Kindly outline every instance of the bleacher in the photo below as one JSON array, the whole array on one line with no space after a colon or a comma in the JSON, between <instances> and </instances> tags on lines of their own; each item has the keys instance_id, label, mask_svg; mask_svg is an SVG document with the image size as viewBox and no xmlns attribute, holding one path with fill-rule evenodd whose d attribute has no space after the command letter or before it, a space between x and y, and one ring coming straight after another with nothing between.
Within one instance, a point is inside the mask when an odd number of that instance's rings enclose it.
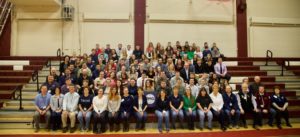
<instances>
[{"instance_id":1,"label":"bleacher","mask_svg":"<svg viewBox=\"0 0 300 137\"><path fill-rule=\"evenodd\" d=\"M20 71L14 71L11 66L1 66L0 75L0 96L1 102L4 102L3 106L0 111L0 128L32 128L32 116L35 109L33 102L34 98L37 93L37 85L36 81L33 81L31 76L34 70L38 70L39 85L45 81L46 77L49 73L49 57L0 57L0 60L30 60L30 65L24 66L24 70ZM300 76L294 75L294 70L289 67L283 69L284 74L282 77L282 69L281 65L277 63L275 58L268 62L267 66L264 58L226 58L224 62L228 65L228 72L233 75L230 84L235 87L232 89L239 90L243 77L249 77L250 83L253 82L254 76L259 75L263 84L266 86L267 92L271 92L272 88L276 85L280 86L283 90L284 94L288 97L289 103L289 108L291 120L291 123L296 123L300 122ZM23 85L22 92L22 104L23 110L19 110L20 106L20 98L14 99L11 91L19 84ZM148 115L148 124L154 124L150 127L157 127L157 119L153 112ZM59 68L59 58L55 57L51 57L51 67ZM19 94L17 91L15 94Z\"/></svg>"}]
</instances>

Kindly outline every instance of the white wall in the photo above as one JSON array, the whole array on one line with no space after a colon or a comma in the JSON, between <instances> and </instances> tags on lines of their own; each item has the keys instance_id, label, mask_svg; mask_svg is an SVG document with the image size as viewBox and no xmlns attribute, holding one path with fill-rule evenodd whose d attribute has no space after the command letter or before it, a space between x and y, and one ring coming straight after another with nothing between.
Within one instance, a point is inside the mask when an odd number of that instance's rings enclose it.
<instances>
[{"instance_id":1,"label":"white wall","mask_svg":"<svg viewBox=\"0 0 300 137\"><path fill-rule=\"evenodd\" d=\"M74 6L75 10L75 14L74 21L70 22L65 22L63 26L60 17L60 8L47 7L43 8L39 7L21 7L17 5L14 14L12 29L12 46L11 55L27 56L25 55L34 56L55 56L57 48L62 48L66 54L72 54L74 51L76 54L88 52L98 43L103 46L110 43L112 47L116 47L118 43L123 43L124 45L133 44L133 24L132 20L133 6L133 0L66 0L67 3ZM126 15L127 21L120 22L116 22L113 20L108 22L103 20L103 18L117 19L119 18L119 14ZM84 20L84 15L88 15L95 20L89 21ZM42 52L36 52L38 51L44 51Z\"/></svg>"},{"instance_id":2,"label":"white wall","mask_svg":"<svg viewBox=\"0 0 300 137\"><path fill-rule=\"evenodd\" d=\"M247 0L248 6L247 12L249 21L248 25L249 49L249 55L253 57L265 57L266 50L272 50L275 57L300 57L299 50L300 52L300 25L297 27L291 27L295 24L300 24L300 7L299 9L300 1L298 0ZM251 25L250 18L259 18L263 24L264 23L269 24L269 26L263 25L265 26L257 25ZM285 23L285 27L276 25L271 25L272 22ZM292 25L288 28L287 25Z\"/></svg>"},{"instance_id":3,"label":"white wall","mask_svg":"<svg viewBox=\"0 0 300 137\"><path fill-rule=\"evenodd\" d=\"M194 42L199 46L203 47L203 42L208 42L210 46L215 41L221 50L226 56L235 57L237 56L237 42L236 37L235 12L235 0L222 2L218 1L204 0L147 0L147 14L149 17L149 23L145 27L145 46L149 42L161 42L162 45L166 46L167 42L171 41L174 45L176 41L180 41L182 45L186 41L190 41L190 44ZM155 19L162 18L163 21L163 17L168 18L168 21L164 21L163 23L152 23L151 20L153 18ZM180 20L183 22L176 22L176 20Z\"/></svg>"}]
</instances>

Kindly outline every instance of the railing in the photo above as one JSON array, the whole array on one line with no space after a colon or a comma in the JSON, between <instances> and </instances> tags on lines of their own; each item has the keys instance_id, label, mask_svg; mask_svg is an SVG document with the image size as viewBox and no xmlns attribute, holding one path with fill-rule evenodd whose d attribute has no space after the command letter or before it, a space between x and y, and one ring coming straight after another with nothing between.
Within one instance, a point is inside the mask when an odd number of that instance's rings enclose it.
<instances>
[{"instance_id":1,"label":"railing","mask_svg":"<svg viewBox=\"0 0 300 137\"><path fill-rule=\"evenodd\" d=\"M59 61L61 64L61 55L62 57L64 53L62 52L60 48L57 50L57 57L59 57Z\"/></svg>"},{"instance_id":2,"label":"railing","mask_svg":"<svg viewBox=\"0 0 300 137\"><path fill-rule=\"evenodd\" d=\"M51 58L48 58L47 61L46 67L49 68L49 74L51 74L52 62Z\"/></svg>"},{"instance_id":3,"label":"railing","mask_svg":"<svg viewBox=\"0 0 300 137\"><path fill-rule=\"evenodd\" d=\"M13 95L14 93L13 98L15 100L19 99L19 110L23 110L24 108L22 106L22 91L23 85L20 85L16 86L16 87L13 91ZM19 93L16 98L16 92L19 91Z\"/></svg>"},{"instance_id":4,"label":"railing","mask_svg":"<svg viewBox=\"0 0 300 137\"><path fill-rule=\"evenodd\" d=\"M269 59L272 58L273 58L273 52L271 50L267 50L266 53L266 64L264 65L268 66Z\"/></svg>"},{"instance_id":5,"label":"railing","mask_svg":"<svg viewBox=\"0 0 300 137\"><path fill-rule=\"evenodd\" d=\"M11 8L13 7L13 4L6 0L0 0L0 35L1 35L3 31L8 18L11 12Z\"/></svg>"},{"instance_id":6,"label":"railing","mask_svg":"<svg viewBox=\"0 0 300 137\"><path fill-rule=\"evenodd\" d=\"M32 81L36 82L34 81L36 81L37 92L38 90L39 92L39 77L38 70L35 70L32 74Z\"/></svg>"}]
</instances>

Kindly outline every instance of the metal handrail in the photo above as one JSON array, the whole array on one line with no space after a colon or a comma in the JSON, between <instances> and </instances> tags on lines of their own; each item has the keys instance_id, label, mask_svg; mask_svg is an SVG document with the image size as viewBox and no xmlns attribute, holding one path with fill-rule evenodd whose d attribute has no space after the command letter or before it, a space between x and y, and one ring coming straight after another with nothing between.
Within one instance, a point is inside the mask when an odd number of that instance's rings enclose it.
<instances>
[{"instance_id":1,"label":"metal handrail","mask_svg":"<svg viewBox=\"0 0 300 137\"><path fill-rule=\"evenodd\" d=\"M52 62L51 58L48 58L47 61L46 67L50 68L49 69L49 74L51 74Z\"/></svg>"},{"instance_id":2,"label":"metal handrail","mask_svg":"<svg viewBox=\"0 0 300 137\"><path fill-rule=\"evenodd\" d=\"M38 92L39 90L39 77L38 70L35 70L32 74L32 81L36 82L34 81L36 81L37 89Z\"/></svg>"},{"instance_id":3,"label":"metal handrail","mask_svg":"<svg viewBox=\"0 0 300 137\"><path fill-rule=\"evenodd\" d=\"M59 62L60 64L62 59L61 58L61 55L62 57L64 53L62 52L60 48L57 50L57 57L59 57Z\"/></svg>"},{"instance_id":4,"label":"metal handrail","mask_svg":"<svg viewBox=\"0 0 300 137\"><path fill-rule=\"evenodd\" d=\"M23 110L24 108L22 106L22 91L23 85L20 85L16 86L16 87L13 91L14 96L13 97L14 101L15 100L19 99L19 110ZM17 91L19 91L19 95L17 97L15 96Z\"/></svg>"},{"instance_id":5,"label":"metal handrail","mask_svg":"<svg viewBox=\"0 0 300 137\"><path fill-rule=\"evenodd\" d=\"M268 66L269 59L272 58L273 58L273 52L271 50L267 50L266 53L266 62L265 66ZM269 54L270 54L270 55L269 56Z\"/></svg>"}]
</instances>

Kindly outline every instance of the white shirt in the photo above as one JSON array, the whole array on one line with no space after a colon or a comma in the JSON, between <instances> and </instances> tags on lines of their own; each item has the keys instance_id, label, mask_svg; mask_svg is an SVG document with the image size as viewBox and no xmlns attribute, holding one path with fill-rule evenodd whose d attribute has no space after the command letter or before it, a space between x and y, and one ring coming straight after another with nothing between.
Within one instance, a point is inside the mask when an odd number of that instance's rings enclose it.
<instances>
[{"instance_id":1,"label":"white shirt","mask_svg":"<svg viewBox=\"0 0 300 137\"><path fill-rule=\"evenodd\" d=\"M69 93L65 94L63 101L63 110L71 112L75 112L75 113L77 112L79 97L80 97L78 93L76 92L72 92L74 93L67 92Z\"/></svg>"},{"instance_id":2,"label":"white shirt","mask_svg":"<svg viewBox=\"0 0 300 137\"><path fill-rule=\"evenodd\" d=\"M127 59L130 59L131 55L132 57L133 51L132 49L128 50L127 48Z\"/></svg>"},{"instance_id":3,"label":"white shirt","mask_svg":"<svg viewBox=\"0 0 300 137\"><path fill-rule=\"evenodd\" d=\"M144 86L147 78L145 78L139 77L137 80L137 87L142 87L143 84L142 84L144 81ZM144 80L143 81L143 79L144 79Z\"/></svg>"},{"instance_id":4,"label":"white shirt","mask_svg":"<svg viewBox=\"0 0 300 137\"><path fill-rule=\"evenodd\" d=\"M196 85L191 86L190 84L190 86L192 95L192 97L193 95L196 99L199 93L199 87Z\"/></svg>"},{"instance_id":5,"label":"white shirt","mask_svg":"<svg viewBox=\"0 0 300 137\"><path fill-rule=\"evenodd\" d=\"M95 112L97 112L102 113L102 112L107 110L107 106L108 102L107 96L103 96L100 98L97 96L96 95L93 99L93 108Z\"/></svg>"},{"instance_id":6,"label":"white shirt","mask_svg":"<svg viewBox=\"0 0 300 137\"><path fill-rule=\"evenodd\" d=\"M212 104L212 109L216 110L214 111L221 110L223 107L224 103L222 95L219 93L218 93L216 97L212 92L210 95L211 98L213 103Z\"/></svg>"}]
</instances>

